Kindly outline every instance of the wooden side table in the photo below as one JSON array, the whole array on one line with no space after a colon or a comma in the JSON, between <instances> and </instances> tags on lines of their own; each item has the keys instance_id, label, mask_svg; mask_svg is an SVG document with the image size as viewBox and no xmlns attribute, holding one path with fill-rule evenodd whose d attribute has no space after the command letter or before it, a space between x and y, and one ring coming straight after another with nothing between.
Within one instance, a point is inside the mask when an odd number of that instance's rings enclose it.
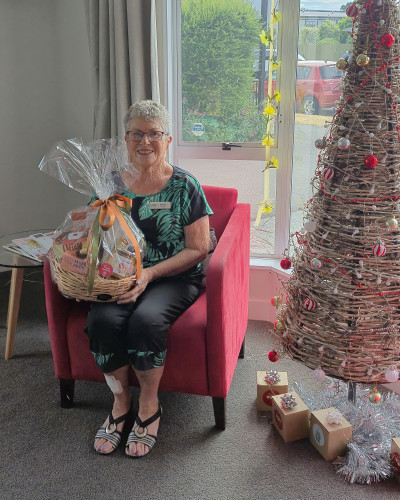
<instances>
[{"instance_id":1,"label":"wooden side table","mask_svg":"<svg viewBox=\"0 0 400 500\"><path fill-rule=\"evenodd\" d=\"M10 243L14 239L27 237L36 233L46 233L51 231L48 229L44 230L30 230L7 235L0 237L0 267L11 268L12 270L9 297L7 320L6 326L7 326L5 357L6 361L13 356L14 342L18 317L21 293L24 273L24 269L31 268L43 267L43 263L30 259L11 251L4 249L3 245Z\"/></svg>"}]
</instances>

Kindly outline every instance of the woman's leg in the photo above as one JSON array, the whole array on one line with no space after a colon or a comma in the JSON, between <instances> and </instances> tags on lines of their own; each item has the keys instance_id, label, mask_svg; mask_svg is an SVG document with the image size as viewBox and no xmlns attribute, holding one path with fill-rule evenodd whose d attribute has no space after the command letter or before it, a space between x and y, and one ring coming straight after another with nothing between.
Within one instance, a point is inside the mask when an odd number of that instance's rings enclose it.
<instances>
[{"instance_id":1,"label":"woman's leg","mask_svg":"<svg viewBox=\"0 0 400 500\"><path fill-rule=\"evenodd\" d=\"M125 414L129 411L131 402L131 395L129 385L129 380L128 375L129 365L126 365L112 372L105 374L106 381L114 395L114 402L112 410L112 417L115 419ZM101 453L109 453L113 448L111 442L103 438L95 439L94 446L95 450ZM122 432L124 422L117 424L117 431ZM109 422L108 416L102 427L106 427Z\"/></svg>"},{"instance_id":2,"label":"woman's leg","mask_svg":"<svg viewBox=\"0 0 400 500\"><path fill-rule=\"evenodd\" d=\"M114 396L114 402L111 416L115 419L129 412L131 400L128 375L129 365L126 343L126 331L128 318L131 313L133 306L125 306L114 303L93 303L88 316L87 326L85 330L88 335L91 349L97 364L105 376L106 381ZM106 454L112 451L113 447L112 443L105 438L96 438L93 446L98 452ZM117 426L117 431L121 432L124 422L120 422ZM108 416L103 426L106 427L109 422Z\"/></svg>"},{"instance_id":3,"label":"woman's leg","mask_svg":"<svg viewBox=\"0 0 400 500\"><path fill-rule=\"evenodd\" d=\"M164 369L167 341L167 332L172 324L197 298L200 290L198 286L184 281L173 279L164 279L150 283L143 294L136 302L136 307L130 318L127 339L128 355L140 385L139 408L138 415L142 422L154 415L159 408L158 389ZM149 447L141 443L129 443L129 454L141 456L149 452ZM148 434L157 436L160 418L147 426ZM140 427L139 432L144 431Z\"/></svg>"},{"instance_id":4,"label":"woman's leg","mask_svg":"<svg viewBox=\"0 0 400 500\"><path fill-rule=\"evenodd\" d=\"M142 422L149 418L157 412L159 406L158 395L158 390L164 367L154 368L154 369L143 371L134 370L140 384L139 407L138 415ZM150 449L142 443L131 443L129 446L129 454L140 456L147 454ZM148 425L148 434L157 436L160 421L159 417L156 421ZM143 428L139 428L139 432L143 432Z\"/></svg>"}]
</instances>

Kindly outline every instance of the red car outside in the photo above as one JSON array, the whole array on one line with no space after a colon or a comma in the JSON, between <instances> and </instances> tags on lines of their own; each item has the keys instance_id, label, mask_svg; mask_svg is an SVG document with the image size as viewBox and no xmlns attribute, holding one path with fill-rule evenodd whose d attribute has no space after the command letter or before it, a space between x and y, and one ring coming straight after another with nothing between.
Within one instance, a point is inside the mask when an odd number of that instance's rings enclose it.
<instances>
[{"instance_id":1,"label":"red car outside","mask_svg":"<svg viewBox=\"0 0 400 500\"><path fill-rule=\"evenodd\" d=\"M299 110L310 115L317 114L321 109L334 107L337 103L342 95L342 91L339 85L343 73L336 68L336 63L332 61L299 61L297 67L296 103Z\"/></svg>"},{"instance_id":2,"label":"red car outside","mask_svg":"<svg viewBox=\"0 0 400 500\"><path fill-rule=\"evenodd\" d=\"M297 62L297 68L296 103L297 109L306 114L311 115L318 114L321 109L329 108L333 108L342 95L342 91L339 85L343 73L336 68L336 62L332 61L311 61L306 60ZM267 97L268 86L268 82L264 81L264 96ZM275 89L276 72L274 70L273 75L273 89Z\"/></svg>"}]
</instances>

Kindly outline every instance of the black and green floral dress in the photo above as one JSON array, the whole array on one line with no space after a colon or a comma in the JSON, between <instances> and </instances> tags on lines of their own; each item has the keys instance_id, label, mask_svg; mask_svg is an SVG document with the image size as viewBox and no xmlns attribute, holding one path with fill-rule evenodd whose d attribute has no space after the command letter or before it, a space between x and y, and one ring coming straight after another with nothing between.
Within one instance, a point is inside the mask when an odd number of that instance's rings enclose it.
<instances>
[{"instance_id":1,"label":"black and green floral dress","mask_svg":"<svg viewBox=\"0 0 400 500\"><path fill-rule=\"evenodd\" d=\"M94 357L100 369L105 373L110 373L130 363L137 370L143 371L163 366L166 358L167 332L172 323L195 301L200 292L202 276L201 263L176 276L158 279L149 283L144 292L135 303L119 304L115 302L91 304L86 329ZM173 174L162 190L152 195L137 195L127 190L122 193L132 200L131 216L144 235L146 242L146 249L143 261L144 267L150 267L180 252L185 246L184 228L204 216L212 214L200 184L191 174L177 167L173 167Z\"/></svg>"}]
</instances>

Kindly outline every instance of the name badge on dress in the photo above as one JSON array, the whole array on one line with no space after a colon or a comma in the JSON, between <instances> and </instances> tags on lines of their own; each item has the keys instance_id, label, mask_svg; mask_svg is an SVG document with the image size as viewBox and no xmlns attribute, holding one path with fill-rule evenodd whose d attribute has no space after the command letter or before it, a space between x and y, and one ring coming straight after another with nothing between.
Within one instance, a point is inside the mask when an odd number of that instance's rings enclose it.
<instances>
[{"instance_id":1,"label":"name badge on dress","mask_svg":"<svg viewBox=\"0 0 400 500\"><path fill-rule=\"evenodd\" d=\"M150 202L149 206L150 210L165 209L170 210L171 208L171 202Z\"/></svg>"}]
</instances>

